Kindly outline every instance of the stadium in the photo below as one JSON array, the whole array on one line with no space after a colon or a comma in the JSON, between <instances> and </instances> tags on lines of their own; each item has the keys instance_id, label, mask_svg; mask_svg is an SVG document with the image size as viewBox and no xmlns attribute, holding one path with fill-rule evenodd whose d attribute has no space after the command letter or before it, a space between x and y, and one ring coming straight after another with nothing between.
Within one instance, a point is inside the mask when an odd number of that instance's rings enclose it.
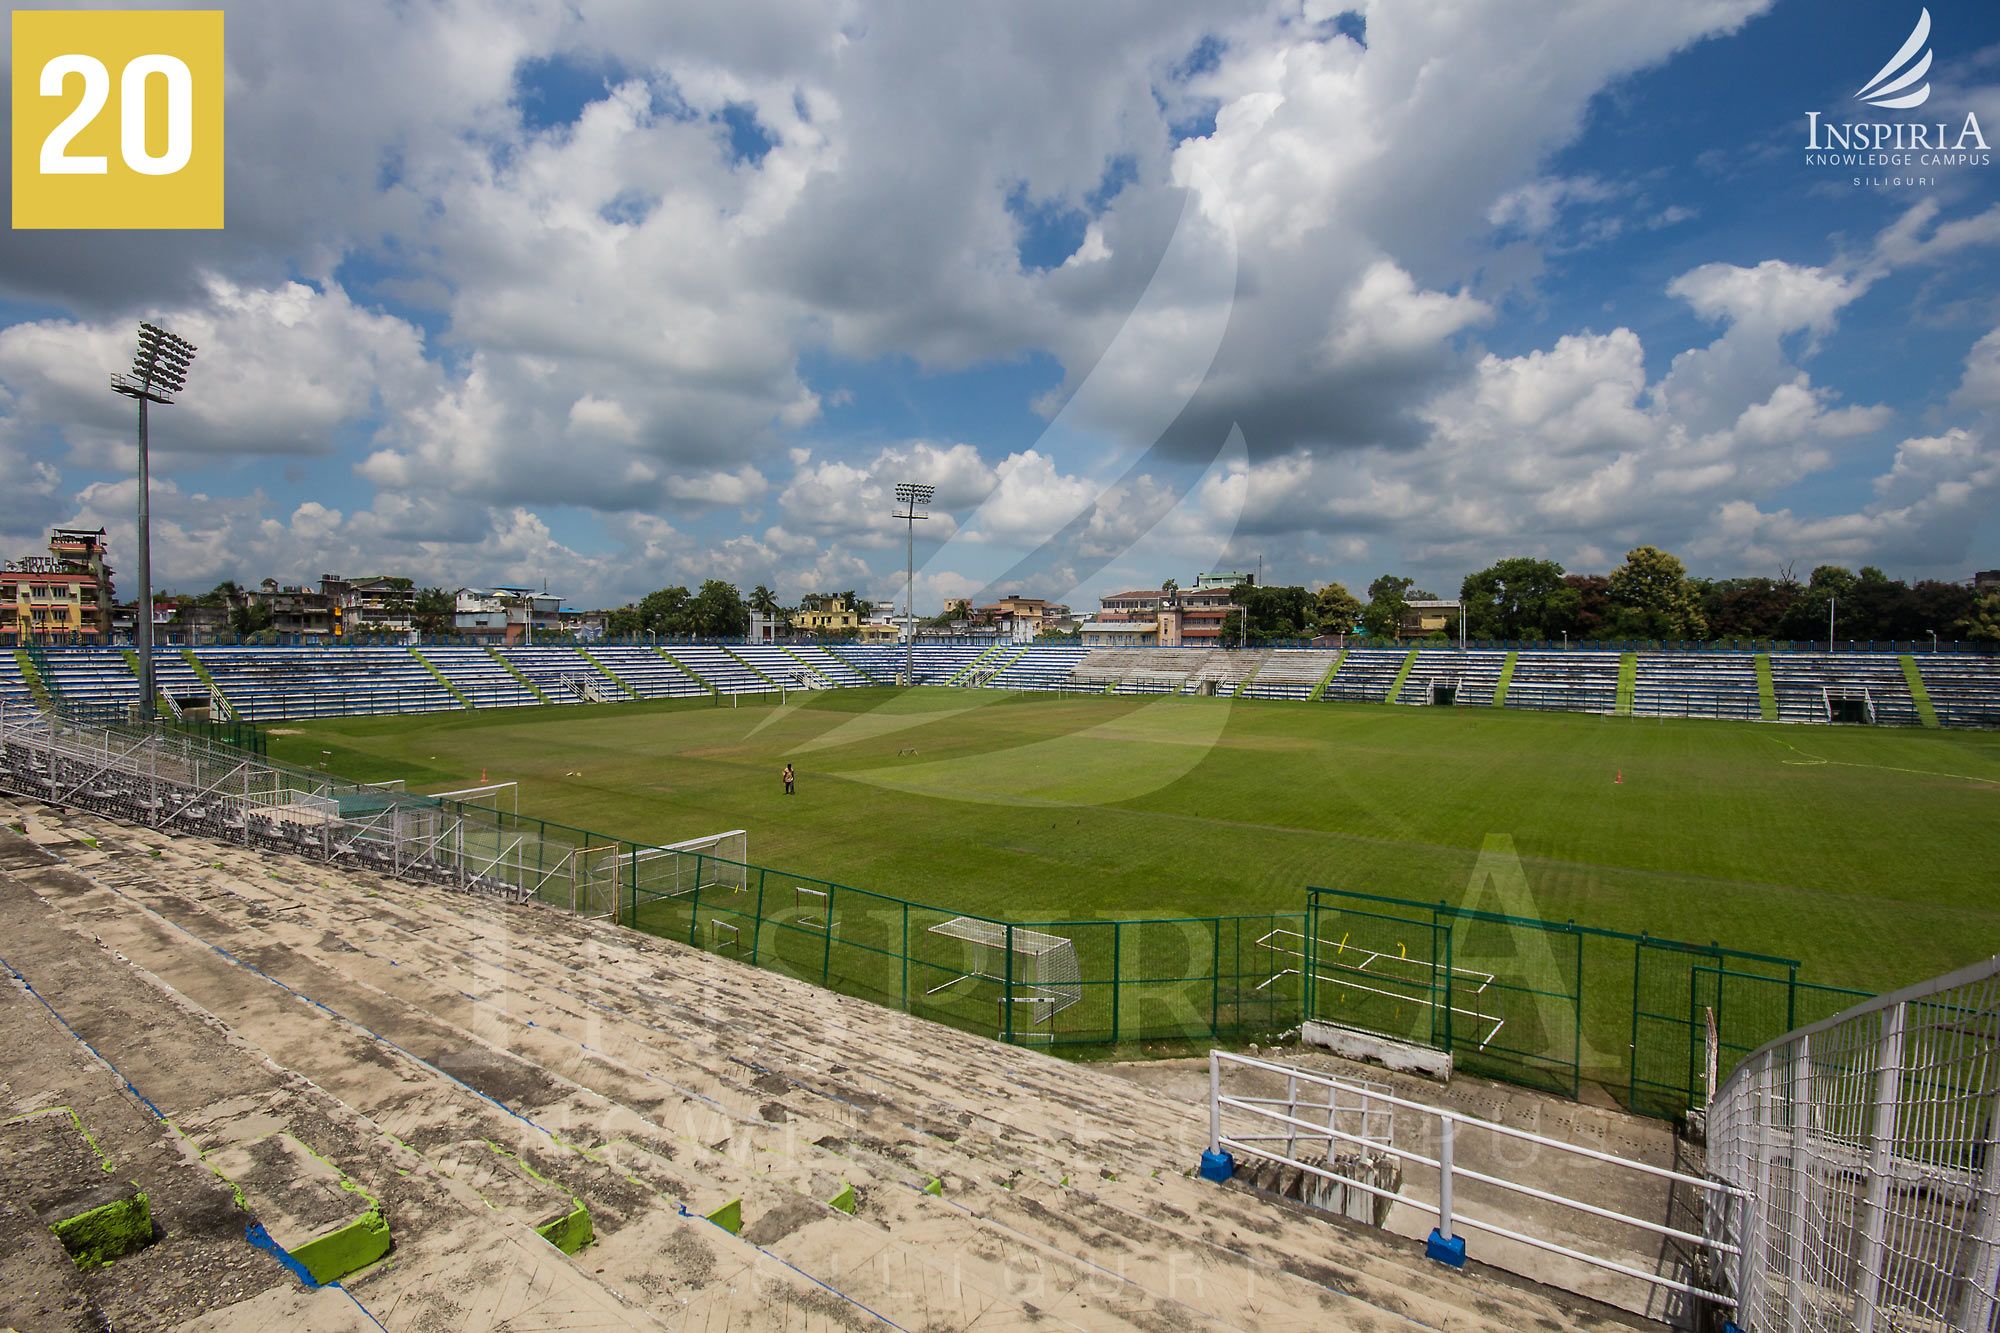
<instances>
[{"instance_id":1,"label":"stadium","mask_svg":"<svg viewBox=\"0 0 2000 1333\"><path fill-rule=\"evenodd\" d=\"M117 8L58 0L11 15L12 226L0 255L0 1333L1100 1333L2000 1333L2000 205L1981 117L2000 109L2000 6L1790 0L1122 0L993 6L488 0ZM1912 175L1867 176L1838 151L1866 131L1876 146L1954 139Z\"/></svg>"},{"instance_id":2,"label":"stadium","mask_svg":"<svg viewBox=\"0 0 2000 1333\"><path fill-rule=\"evenodd\" d=\"M12 1150L57 1153L79 1136L145 1190L49 1182L55 1209L183 1211L76 1305L189 1315L215 1296L201 1277L246 1210L288 1262L244 1286L237 1316L422 1324L476 1299L501 1324L553 1311L589 1327L660 1317L918 1327L1024 1315L1092 1327L1159 1320L1330 1319L1339 1327L1690 1324L1850 1283L1865 1226L1828 1250L1755 1232L1771 1263L1744 1264L1755 1173L1806 1172L1752 1123L1772 1107L1736 1085L1806 1068L1784 1043L1896 1021L1926 1058L1922 1102L1983 1095L1961 1005L1989 992L1995 732L2000 669L1981 655L1414 650L1117 650L917 644L900 648L712 642L544 647L183 648L158 656L160 720L135 725L138 675L123 651L31 646L0 660L16 1058L53 1071L61 1102L10 1120ZM1891 1300L1966 1301L1977 1253L1952 1205L1897 1189L1889 1197L1929 1250ZM1815 1127L1849 1114L1864 1047L1812 1071ZM1859 1219L1867 1200L1834 1156L1802 1195ZM465 1268L469 1198L496 1221L490 1263ZM1916 822L1963 859L1885 856ZM1882 1010L1878 997L1963 969L1952 991ZM1922 1153L1972 1152L1984 1123L1970 1112ZM32 1281L62 1275L49 1244L26 1244L12 1263ZM1864 699L1875 725L1834 725L1838 698ZM1426 1275L1473 1255L1466 1286ZM209 1050L191 1087L180 1050Z\"/></svg>"}]
</instances>

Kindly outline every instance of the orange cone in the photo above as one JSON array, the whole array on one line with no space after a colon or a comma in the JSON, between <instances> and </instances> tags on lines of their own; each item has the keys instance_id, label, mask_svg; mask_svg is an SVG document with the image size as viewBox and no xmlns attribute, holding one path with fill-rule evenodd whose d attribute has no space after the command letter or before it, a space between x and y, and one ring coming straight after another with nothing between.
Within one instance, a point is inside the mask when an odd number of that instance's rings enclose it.
<instances>
[{"instance_id":1,"label":"orange cone","mask_svg":"<svg viewBox=\"0 0 2000 1333\"><path fill-rule=\"evenodd\" d=\"M1614 779L1614 785L1622 785L1622 769L1619 769Z\"/></svg>"}]
</instances>

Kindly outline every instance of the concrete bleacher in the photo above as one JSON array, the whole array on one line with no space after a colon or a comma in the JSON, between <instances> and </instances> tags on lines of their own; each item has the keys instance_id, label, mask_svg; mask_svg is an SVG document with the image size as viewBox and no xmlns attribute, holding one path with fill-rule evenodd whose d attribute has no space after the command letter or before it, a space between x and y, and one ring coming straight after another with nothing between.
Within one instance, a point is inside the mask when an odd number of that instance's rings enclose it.
<instances>
[{"instance_id":1,"label":"concrete bleacher","mask_svg":"<svg viewBox=\"0 0 2000 1333\"><path fill-rule=\"evenodd\" d=\"M838 687L862 687L873 683L850 664L820 645L791 646L788 651L814 673Z\"/></svg>"},{"instance_id":2,"label":"concrete bleacher","mask_svg":"<svg viewBox=\"0 0 2000 1333\"><path fill-rule=\"evenodd\" d=\"M944 684L992 649L992 645L918 644L912 645L911 666L917 684ZM839 657L878 683L892 683L904 674L907 648L902 645L843 645L834 650Z\"/></svg>"},{"instance_id":3,"label":"concrete bleacher","mask_svg":"<svg viewBox=\"0 0 2000 1333\"><path fill-rule=\"evenodd\" d=\"M1611 1329L1638 1325L1604 1306L1525 1282L1429 1264L1415 1243L1191 1177L1207 1128L1200 1108L1112 1070L1001 1044L613 926L0 798L0 819L29 833L0 832L0 912L10 963L65 1022L5 1023L5 1042L35 1041L35 1067L94 1071L113 1102L121 1081L213 1158L246 1132L295 1132L376 1198L396 1229L393 1257L345 1277L342 1290L309 1291L264 1259L149 1283L142 1256L103 1275L130 1303L109 1326L176 1327L191 1294L211 1327L369 1327L347 1302L389 1327L551 1328L1084 1328ZM574 1203L587 1210L593 1239L573 1260L532 1233L544 1213ZM169 1190L160 1220L169 1238L199 1232L206 1215ZM223 1207L213 1239L242 1245L243 1216ZM533 1169L513 1176L513 1192L491 1187L498 1160ZM109 1078L84 1055L85 1041L117 1071ZM183 1163L181 1181L216 1183ZM29 1000L9 989L10 1018Z\"/></svg>"},{"instance_id":4,"label":"concrete bleacher","mask_svg":"<svg viewBox=\"0 0 2000 1333\"><path fill-rule=\"evenodd\" d=\"M706 697L709 692L701 683L649 646L594 646L589 654L641 698L673 698Z\"/></svg>"},{"instance_id":5,"label":"concrete bleacher","mask_svg":"<svg viewBox=\"0 0 2000 1333\"><path fill-rule=\"evenodd\" d=\"M2000 673L1994 658L1965 656L1954 654L1918 654L1914 660L1940 726L2000 727Z\"/></svg>"},{"instance_id":6,"label":"concrete bleacher","mask_svg":"<svg viewBox=\"0 0 2000 1333\"><path fill-rule=\"evenodd\" d=\"M1696 654L1642 653L1637 655L1632 712L1636 715L1671 717L1708 717L1756 720L1762 717L1754 654L1719 652Z\"/></svg>"},{"instance_id":7,"label":"concrete bleacher","mask_svg":"<svg viewBox=\"0 0 2000 1333\"><path fill-rule=\"evenodd\" d=\"M1867 700L1873 707L1874 722L1886 725L1918 725L1918 715L1898 657L1886 654L1771 653L1770 657L1772 680L1780 722L1829 722L1829 696Z\"/></svg>"},{"instance_id":8,"label":"concrete bleacher","mask_svg":"<svg viewBox=\"0 0 2000 1333\"><path fill-rule=\"evenodd\" d=\"M1339 658L1338 650L1312 650L1282 649L1270 652L1253 677L1239 692L1243 697L1306 700Z\"/></svg>"},{"instance_id":9,"label":"concrete bleacher","mask_svg":"<svg viewBox=\"0 0 2000 1333\"><path fill-rule=\"evenodd\" d=\"M1493 656L1487 653L1462 652L1455 648L1445 649L1421 649L1395 701L1399 704L1425 706L1439 702L1438 690L1448 691L1450 704L1462 702L1491 703L1492 686L1486 687L1484 699L1461 700L1460 696L1467 693L1477 694L1480 686L1467 684L1475 659ZM1491 680L1497 685L1498 667L1497 661Z\"/></svg>"},{"instance_id":10,"label":"concrete bleacher","mask_svg":"<svg viewBox=\"0 0 2000 1333\"><path fill-rule=\"evenodd\" d=\"M608 676L587 656L575 648L564 646L509 646L496 649L509 664L534 683L549 700L559 703L588 702L587 695L580 690L579 682L609 699L632 697L629 691Z\"/></svg>"},{"instance_id":11,"label":"concrete bleacher","mask_svg":"<svg viewBox=\"0 0 2000 1333\"><path fill-rule=\"evenodd\" d=\"M1456 706L1492 706L1507 659L1506 652L1486 650L1473 650L1468 653L1454 702Z\"/></svg>"},{"instance_id":12,"label":"concrete bleacher","mask_svg":"<svg viewBox=\"0 0 2000 1333\"><path fill-rule=\"evenodd\" d=\"M90 648L50 648L41 650L42 671L45 682L67 707L92 711L123 712L136 703L139 697L138 681L128 661L121 652Z\"/></svg>"},{"instance_id":13,"label":"concrete bleacher","mask_svg":"<svg viewBox=\"0 0 2000 1333\"><path fill-rule=\"evenodd\" d=\"M1408 655L1408 649L1368 649L1356 648L1349 651L1322 694L1323 701L1385 702Z\"/></svg>"},{"instance_id":14,"label":"concrete bleacher","mask_svg":"<svg viewBox=\"0 0 2000 1333\"><path fill-rule=\"evenodd\" d=\"M13 649L0 647L0 704L12 705L24 705L32 702L33 696L32 690Z\"/></svg>"},{"instance_id":15,"label":"concrete bleacher","mask_svg":"<svg viewBox=\"0 0 2000 1333\"><path fill-rule=\"evenodd\" d=\"M539 704L542 700L482 647L429 647L421 650L423 657L477 708L527 706Z\"/></svg>"},{"instance_id":16,"label":"concrete bleacher","mask_svg":"<svg viewBox=\"0 0 2000 1333\"><path fill-rule=\"evenodd\" d=\"M1009 660L984 683L993 688L1058 692L1072 689L1071 676L1076 664L1088 650L1068 645L1049 645L1030 648L1024 652L1008 655Z\"/></svg>"},{"instance_id":17,"label":"concrete bleacher","mask_svg":"<svg viewBox=\"0 0 2000 1333\"><path fill-rule=\"evenodd\" d=\"M834 683L783 647L775 645L746 645L731 645L730 651L758 672L786 689L804 686L813 688Z\"/></svg>"},{"instance_id":18,"label":"concrete bleacher","mask_svg":"<svg viewBox=\"0 0 2000 1333\"><path fill-rule=\"evenodd\" d=\"M323 716L440 711L463 706L405 647L312 647L277 649L246 647L203 647L195 653L239 716L252 721Z\"/></svg>"},{"instance_id":19,"label":"concrete bleacher","mask_svg":"<svg viewBox=\"0 0 2000 1333\"><path fill-rule=\"evenodd\" d=\"M1615 712L1622 653L1584 650L1564 651L1520 651L1504 704L1508 708L1603 713Z\"/></svg>"},{"instance_id":20,"label":"concrete bleacher","mask_svg":"<svg viewBox=\"0 0 2000 1333\"><path fill-rule=\"evenodd\" d=\"M732 695L776 692L778 686L757 673L720 646L676 643L663 649L674 660L694 672L719 695Z\"/></svg>"}]
</instances>

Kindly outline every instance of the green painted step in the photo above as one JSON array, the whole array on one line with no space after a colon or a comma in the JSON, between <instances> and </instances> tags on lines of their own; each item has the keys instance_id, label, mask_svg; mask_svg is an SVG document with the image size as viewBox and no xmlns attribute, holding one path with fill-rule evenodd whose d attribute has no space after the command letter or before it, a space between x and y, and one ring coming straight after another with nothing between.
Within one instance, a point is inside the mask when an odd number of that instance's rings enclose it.
<instances>
[{"instance_id":1,"label":"green painted step","mask_svg":"<svg viewBox=\"0 0 2000 1333\"><path fill-rule=\"evenodd\" d=\"M1011 645L1002 645L997 641L944 683L949 686L961 686L984 664Z\"/></svg>"},{"instance_id":2,"label":"green painted step","mask_svg":"<svg viewBox=\"0 0 2000 1333\"><path fill-rule=\"evenodd\" d=\"M1900 659L1904 677L1909 687L1915 708L1921 725L1927 728L1938 728L1939 724L1934 707L1914 657L1905 653Z\"/></svg>"},{"instance_id":3,"label":"green painted step","mask_svg":"<svg viewBox=\"0 0 2000 1333\"><path fill-rule=\"evenodd\" d=\"M724 654L766 683L776 689L782 688L779 683L762 671L749 661L723 645L716 645Z\"/></svg>"},{"instance_id":4,"label":"green painted step","mask_svg":"<svg viewBox=\"0 0 2000 1333\"><path fill-rule=\"evenodd\" d=\"M51 692L38 671L26 649L15 649L15 657L20 671L30 691L31 695L42 708L49 708L53 706Z\"/></svg>"},{"instance_id":5,"label":"green painted step","mask_svg":"<svg viewBox=\"0 0 2000 1333\"><path fill-rule=\"evenodd\" d=\"M449 694L468 710L475 707L472 699L465 694L431 661L413 644L409 649L413 658L427 670Z\"/></svg>"},{"instance_id":6,"label":"green painted step","mask_svg":"<svg viewBox=\"0 0 2000 1333\"><path fill-rule=\"evenodd\" d=\"M392 1246L391 1232L377 1199L332 1162L289 1133L278 1131L244 1143L233 1143L203 1155L211 1169L229 1183L270 1239L321 1284L334 1282L384 1257Z\"/></svg>"},{"instance_id":7,"label":"green painted step","mask_svg":"<svg viewBox=\"0 0 2000 1333\"><path fill-rule=\"evenodd\" d=\"M653 651L670 663L674 667L710 693L711 695L720 698L715 686L686 664L682 662L666 650L655 645Z\"/></svg>"},{"instance_id":8,"label":"green painted step","mask_svg":"<svg viewBox=\"0 0 2000 1333\"><path fill-rule=\"evenodd\" d=\"M1756 654L1754 661L1757 682L1761 720L1774 722L1779 719L1769 654Z\"/></svg>"},{"instance_id":9,"label":"green painted step","mask_svg":"<svg viewBox=\"0 0 2000 1333\"><path fill-rule=\"evenodd\" d=\"M156 680L155 709L160 715L177 716L177 711L164 692L158 689ZM141 673L139 661L136 651L130 647L122 648L122 655L128 667L132 671L135 681L139 679Z\"/></svg>"},{"instance_id":10,"label":"green painted step","mask_svg":"<svg viewBox=\"0 0 2000 1333\"><path fill-rule=\"evenodd\" d=\"M885 683L871 671L865 668L839 651L835 645L820 645L828 653L870 682L878 685Z\"/></svg>"},{"instance_id":11,"label":"green painted step","mask_svg":"<svg viewBox=\"0 0 2000 1333\"><path fill-rule=\"evenodd\" d=\"M1618 681L1615 699L1615 711L1616 715L1631 716L1636 690L1636 653L1628 652L1621 655Z\"/></svg>"},{"instance_id":12,"label":"green painted step","mask_svg":"<svg viewBox=\"0 0 2000 1333\"><path fill-rule=\"evenodd\" d=\"M1010 668L1024 658L1029 651L1028 646L1022 646L1010 656L1002 655L1007 657L1005 661L998 661L992 674L997 675Z\"/></svg>"},{"instance_id":13,"label":"green painted step","mask_svg":"<svg viewBox=\"0 0 2000 1333\"><path fill-rule=\"evenodd\" d=\"M1503 707L1516 668L1518 657L1517 652L1509 651L1506 655L1496 687L1492 707Z\"/></svg>"},{"instance_id":14,"label":"green painted step","mask_svg":"<svg viewBox=\"0 0 2000 1333\"><path fill-rule=\"evenodd\" d=\"M1249 672L1238 684L1231 697L1245 697L1245 691L1254 681L1265 663L1270 660L1268 655L1254 664Z\"/></svg>"},{"instance_id":15,"label":"green painted step","mask_svg":"<svg viewBox=\"0 0 2000 1333\"><path fill-rule=\"evenodd\" d=\"M1385 703L1395 704L1408 677L1412 672L1419 650L1411 649L1404 660L1394 681L1385 698Z\"/></svg>"},{"instance_id":16,"label":"green painted step","mask_svg":"<svg viewBox=\"0 0 2000 1333\"><path fill-rule=\"evenodd\" d=\"M241 715L234 704L226 696L210 671L199 659L191 647L182 647L180 651L182 658L209 689L212 699L220 699L226 716L231 719L239 719Z\"/></svg>"},{"instance_id":17,"label":"green painted step","mask_svg":"<svg viewBox=\"0 0 2000 1333\"><path fill-rule=\"evenodd\" d=\"M807 659L787 645L775 645L789 657L796 661L805 672L812 677L820 680L830 687L834 684L823 672L818 669Z\"/></svg>"},{"instance_id":18,"label":"green painted step","mask_svg":"<svg viewBox=\"0 0 2000 1333\"><path fill-rule=\"evenodd\" d=\"M1335 660L1310 694L1309 701L1321 701L1328 686L1344 663L1348 650L1344 648L1339 651Z\"/></svg>"},{"instance_id":19,"label":"green painted step","mask_svg":"<svg viewBox=\"0 0 2000 1333\"><path fill-rule=\"evenodd\" d=\"M621 677L607 664L595 656L588 648L578 645L576 650L601 673L635 699L641 698L640 692Z\"/></svg>"},{"instance_id":20,"label":"green painted step","mask_svg":"<svg viewBox=\"0 0 2000 1333\"><path fill-rule=\"evenodd\" d=\"M0 1176L19 1189L10 1191L10 1201L49 1228L78 1268L92 1268L111 1263L152 1243L154 1234L149 1198L136 1180L120 1179L114 1162L71 1107L59 1104L0 1121Z\"/></svg>"},{"instance_id":21,"label":"green painted step","mask_svg":"<svg viewBox=\"0 0 2000 1333\"><path fill-rule=\"evenodd\" d=\"M547 705L554 702L539 686L499 652L497 648L488 644L484 649L487 654L541 702Z\"/></svg>"}]
</instances>

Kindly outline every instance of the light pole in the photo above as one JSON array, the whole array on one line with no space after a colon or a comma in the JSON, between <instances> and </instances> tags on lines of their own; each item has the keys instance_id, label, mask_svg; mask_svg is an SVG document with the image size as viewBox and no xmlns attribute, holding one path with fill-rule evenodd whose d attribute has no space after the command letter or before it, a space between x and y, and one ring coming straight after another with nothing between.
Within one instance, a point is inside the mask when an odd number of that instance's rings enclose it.
<instances>
[{"instance_id":1,"label":"light pole","mask_svg":"<svg viewBox=\"0 0 2000 1333\"><path fill-rule=\"evenodd\" d=\"M185 340L149 322L141 322L132 372L112 375L111 384L115 393L135 399L138 405L137 532L139 595L134 625L140 690L139 716L150 720L155 714L155 688L150 553L148 404L171 405L174 396L184 388L187 373L197 349Z\"/></svg>"},{"instance_id":2,"label":"light pole","mask_svg":"<svg viewBox=\"0 0 2000 1333\"><path fill-rule=\"evenodd\" d=\"M1837 602L1837 596L1829 595L1829 627L1828 650L1830 654L1834 651L1835 621Z\"/></svg>"},{"instance_id":3,"label":"light pole","mask_svg":"<svg viewBox=\"0 0 2000 1333\"><path fill-rule=\"evenodd\" d=\"M895 499L905 508L894 516L906 520L908 532L908 581L906 587L906 667L904 679L906 687L914 684L914 521L927 520L928 515L917 512L919 508L927 506L933 501L935 486L918 483L899 483L894 490Z\"/></svg>"},{"instance_id":4,"label":"light pole","mask_svg":"<svg viewBox=\"0 0 2000 1333\"><path fill-rule=\"evenodd\" d=\"M1935 654L1938 650L1938 633L1933 629L1930 633L1933 640L1933 653Z\"/></svg>"}]
</instances>

